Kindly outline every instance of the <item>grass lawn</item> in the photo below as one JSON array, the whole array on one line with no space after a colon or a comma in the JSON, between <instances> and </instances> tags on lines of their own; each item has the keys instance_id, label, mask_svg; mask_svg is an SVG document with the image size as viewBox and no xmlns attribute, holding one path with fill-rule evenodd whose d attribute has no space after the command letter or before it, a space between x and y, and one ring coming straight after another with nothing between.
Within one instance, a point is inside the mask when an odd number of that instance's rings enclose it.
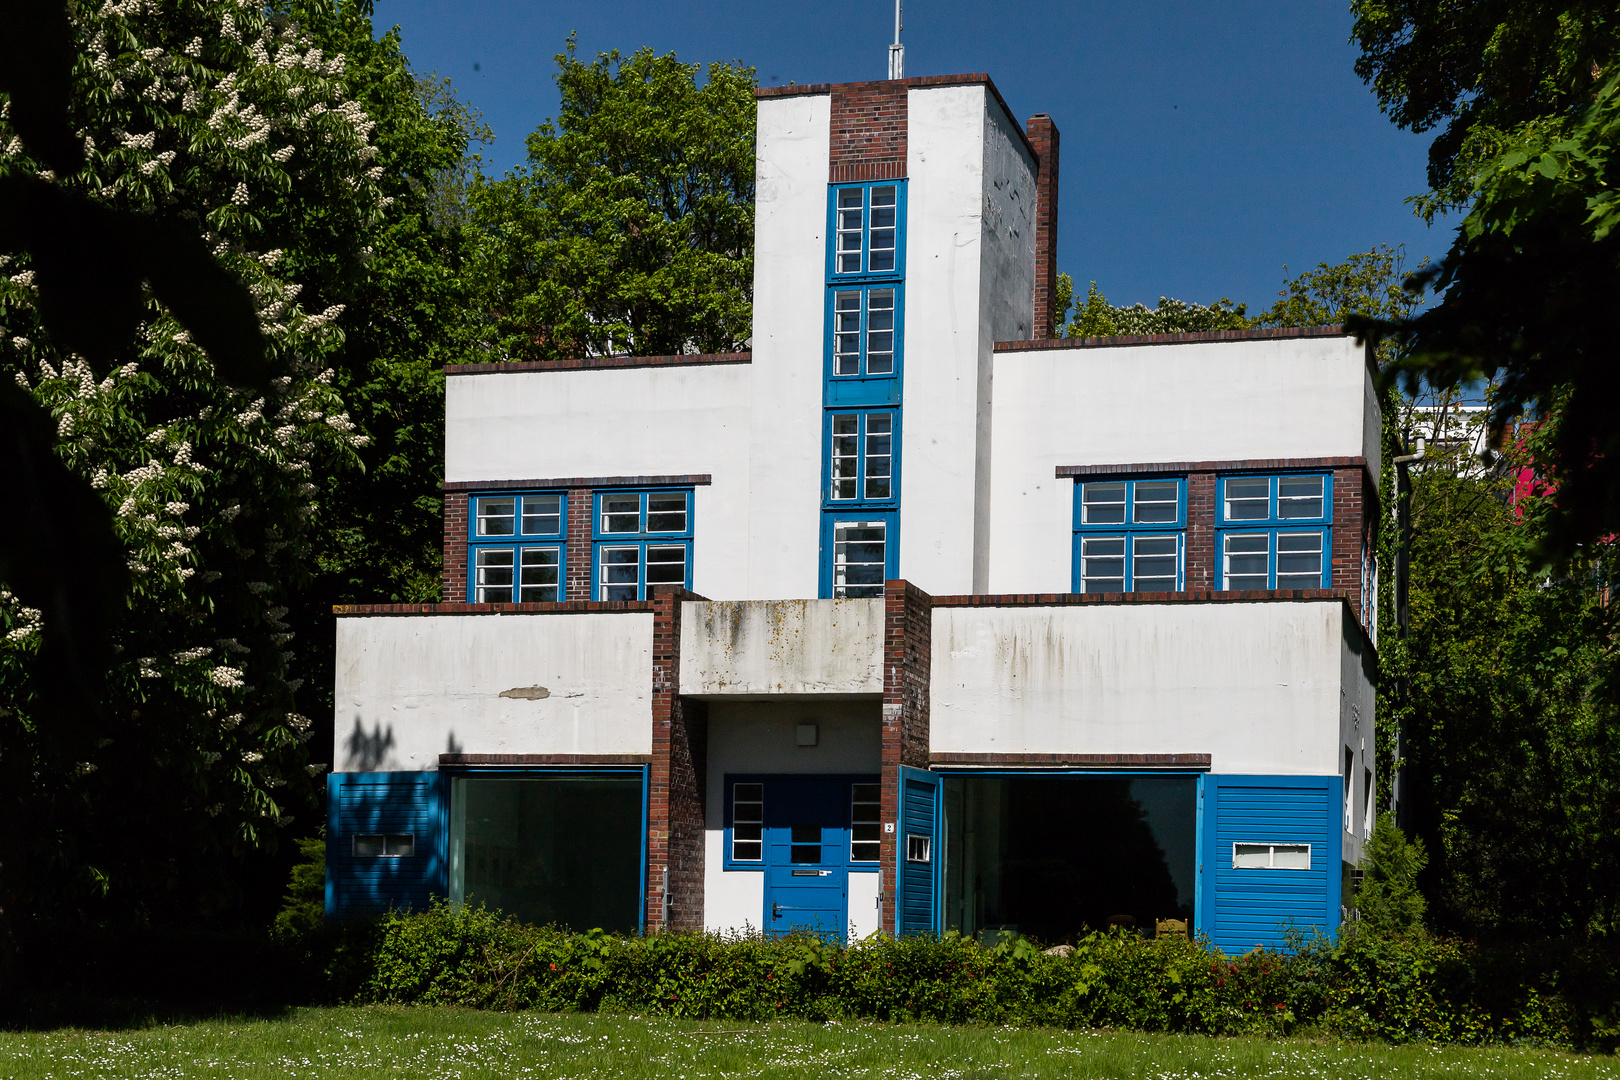
<instances>
[{"instance_id":1,"label":"grass lawn","mask_svg":"<svg viewBox=\"0 0 1620 1080\"><path fill-rule=\"evenodd\" d=\"M1528 1048L1389 1047L1300 1040L1223 1039L1114 1033L839 1024L691 1022L593 1015L501 1014L439 1009L379 1008L303 1009L279 1019L222 1020L111 1031L0 1032L0 1078L236 1078L289 1080L394 1077L421 1080L655 1077L672 1080L732 1077L831 1078L1124 1077L1164 1080L1187 1078L1296 1077L1317 1080L1376 1077L1620 1078L1620 1059L1584 1057Z\"/></svg>"}]
</instances>

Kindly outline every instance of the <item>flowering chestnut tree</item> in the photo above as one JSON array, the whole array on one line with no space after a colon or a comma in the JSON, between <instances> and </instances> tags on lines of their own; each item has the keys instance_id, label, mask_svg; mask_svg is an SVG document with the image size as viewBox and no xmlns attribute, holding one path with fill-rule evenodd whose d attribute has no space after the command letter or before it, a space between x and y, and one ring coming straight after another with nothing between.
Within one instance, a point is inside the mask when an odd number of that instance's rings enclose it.
<instances>
[{"instance_id":1,"label":"flowering chestnut tree","mask_svg":"<svg viewBox=\"0 0 1620 1080\"><path fill-rule=\"evenodd\" d=\"M50 722L38 708L41 615L0 590L0 771L11 838L0 872L9 907L76 906L121 890L150 899L181 888L207 906L215 861L228 852L263 847L311 801L310 721L295 710L299 643L286 619L292 593L310 574L319 495L329 477L351 466L362 443L333 386L332 358L342 349L341 305L323 302L320 284L362 266L389 199L381 193L371 118L344 90L345 56L322 54L294 21L233 0L111 0L77 8L72 122L89 160L79 173L59 178L28 156L0 104L0 175L29 174L79 191L119 210L156 213L193 223L220 262L245 281L255 298L273 374L268 394L231 388L169 310L149 297L137 340L120 366L99 376L86 359L55 347L41 324L34 270L22 255L0 267L0 376L31 394L55 418L59 457L103 495L112 511L132 582L126 606L109 629L117 659L107 674L106 707L69 722Z\"/></svg>"}]
</instances>

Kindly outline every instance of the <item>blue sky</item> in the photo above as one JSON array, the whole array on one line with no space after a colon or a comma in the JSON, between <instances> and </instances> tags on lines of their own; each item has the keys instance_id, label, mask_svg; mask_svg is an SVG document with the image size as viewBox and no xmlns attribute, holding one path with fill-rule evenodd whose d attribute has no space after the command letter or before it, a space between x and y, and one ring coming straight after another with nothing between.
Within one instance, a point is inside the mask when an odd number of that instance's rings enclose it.
<instances>
[{"instance_id":1,"label":"blue sky","mask_svg":"<svg viewBox=\"0 0 1620 1080\"><path fill-rule=\"evenodd\" d=\"M1427 136L1395 130L1354 72L1347 1L1042 3L1030 1L909 0L905 10L907 75L988 71L1018 119L1049 112L1061 131L1059 264L1081 284L1094 278L1111 301L1156 303L1161 294L1204 303L1225 295L1258 311L1269 305L1287 275L1380 244L1406 244L1409 264L1444 251L1452 226L1426 227L1403 202L1423 188ZM406 53L417 68L448 76L497 133L485 156L496 172L522 163L525 136L556 111L553 56L576 31L581 55L649 46L688 61L739 60L756 67L762 85L884 78L893 0L801 0L794 2L599 0L566 3L537 0L377 0L378 27L399 24Z\"/></svg>"}]
</instances>

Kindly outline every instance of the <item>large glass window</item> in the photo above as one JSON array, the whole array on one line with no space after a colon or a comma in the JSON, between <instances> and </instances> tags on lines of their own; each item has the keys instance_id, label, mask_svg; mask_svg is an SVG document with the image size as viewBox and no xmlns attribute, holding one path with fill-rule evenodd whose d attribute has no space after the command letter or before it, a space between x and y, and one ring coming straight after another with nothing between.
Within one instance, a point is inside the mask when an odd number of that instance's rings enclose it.
<instances>
[{"instance_id":1,"label":"large glass window","mask_svg":"<svg viewBox=\"0 0 1620 1080\"><path fill-rule=\"evenodd\" d=\"M832 566L831 596L836 599L882 596L891 553L892 537L891 520L886 517L870 520L832 522L831 537L833 553Z\"/></svg>"},{"instance_id":2,"label":"large glass window","mask_svg":"<svg viewBox=\"0 0 1620 1080\"><path fill-rule=\"evenodd\" d=\"M470 500L471 534L469 538L469 600L480 603L551 602L563 600L565 496L559 493L473 495Z\"/></svg>"},{"instance_id":3,"label":"large glass window","mask_svg":"<svg viewBox=\"0 0 1620 1080\"><path fill-rule=\"evenodd\" d=\"M896 370L896 333L897 287L887 287L834 290L832 294L833 344L832 374L836 377L855 376L892 376Z\"/></svg>"},{"instance_id":4,"label":"large glass window","mask_svg":"<svg viewBox=\"0 0 1620 1080\"><path fill-rule=\"evenodd\" d=\"M1091 593L1168 592L1182 589L1186 514L1184 481L1180 478L1077 481L1075 511L1074 591Z\"/></svg>"},{"instance_id":5,"label":"large glass window","mask_svg":"<svg viewBox=\"0 0 1620 1080\"><path fill-rule=\"evenodd\" d=\"M595 927L631 934L640 926L642 843L642 779L638 774L499 777L453 777L451 783L449 894L452 902L483 903L529 923L556 925L580 932Z\"/></svg>"},{"instance_id":6,"label":"large glass window","mask_svg":"<svg viewBox=\"0 0 1620 1080\"><path fill-rule=\"evenodd\" d=\"M1218 588L1229 590L1281 590L1326 588L1330 583L1330 546L1332 510L1332 476L1317 473L1264 476L1232 476L1219 478L1217 496Z\"/></svg>"},{"instance_id":7,"label":"large glass window","mask_svg":"<svg viewBox=\"0 0 1620 1080\"><path fill-rule=\"evenodd\" d=\"M692 534L692 491L686 490L597 492L594 537L593 598L605 601L630 601L647 599L649 587L663 584L691 588Z\"/></svg>"},{"instance_id":8,"label":"large glass window","mask_svg":"<svg viewBox=\"0 0 1620 1080\"><path fill-rule=\"evenodd\" d=\"M1194 776L947 776L943 779L945 928L972 936L1015 931L1048 942L1061 941L1087 930L1118 926L1153 934L1158 921L1192 919L1196 870L1197 782Z\"/></svg>"}]
</instances>

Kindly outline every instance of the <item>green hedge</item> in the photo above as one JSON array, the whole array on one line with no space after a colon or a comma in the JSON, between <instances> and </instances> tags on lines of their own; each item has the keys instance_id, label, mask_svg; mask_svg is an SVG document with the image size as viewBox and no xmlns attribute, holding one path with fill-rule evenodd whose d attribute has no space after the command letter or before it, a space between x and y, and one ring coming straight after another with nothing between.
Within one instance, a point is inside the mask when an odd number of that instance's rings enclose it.
<instances>
[{"instance_id":1,"label":"green hedge","mask_svg":"<svg viewBox=\"0 0 1620 1080\"><path fill-rule=\"evenodd\" d=\"M325 966L330 985L341 999L386 1003L442 1004L506 1010L611 1011L693 1018L755 1021L779 1018L1034 1025L1216 1034L1287 1033L1304 1025L1356 1037L1395 1041L1526 1042L1586 1049L1614 1048L1619 1032L1620 973L1612 955L1569 947L1481 949L1446 938L1346 935L1341 942L1299 938L1290 954L1259 951L1232 959L1198 941L1149 941L1121 933L1086 936L1067 956L1047 954L1020 938L987 949L964 937L876 939L836 947L811 936L775 939L686 934L627 937L525 926L482 908L440 905L420 914L393 913L367 926L346 928Z\"/></svg>"}]
</instances>

